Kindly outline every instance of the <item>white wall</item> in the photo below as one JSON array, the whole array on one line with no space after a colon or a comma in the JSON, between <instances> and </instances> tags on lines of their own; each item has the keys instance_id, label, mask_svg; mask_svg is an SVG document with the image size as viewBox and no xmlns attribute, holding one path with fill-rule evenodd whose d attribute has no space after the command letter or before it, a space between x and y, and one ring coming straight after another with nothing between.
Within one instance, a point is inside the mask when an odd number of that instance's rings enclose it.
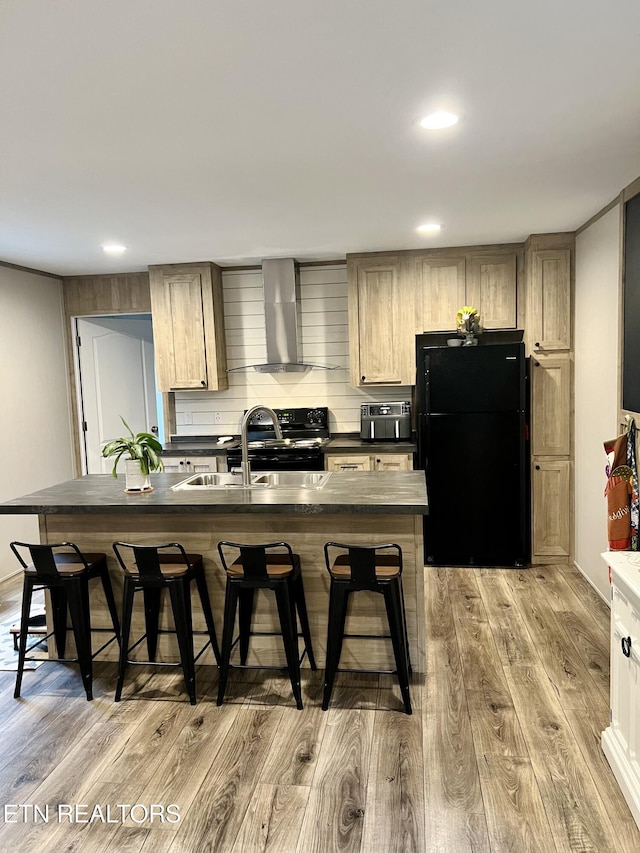
<instances>
[{"instance_id":1,"label":"white wall","mask_svg":"<svg viewBox=\"0 0 640 853\"><path fill-rule=\"evenodd\" d=\"M209 435L238 434L244 410L257 403L278 407L325 405L330 409L330 428L332 433L356 432L360 427L360 403L370 401L411 400L411 388L405 387L359 390L349 384L347 293L347 276L345 263L317 267L302 267L300 271L301 315L300 341L303 361L338 366L336 370L313 369L304 373L260 374L254 371L230 373L228 391L175 393L177 435ZM266 348L262 275L258 269L222 272L228 368L266 361Z\"/></svg>"},{"instance_id":2,"label":"white wall","mask_svg":"<svg viewBox=\"0 0 640 853\"><path fill-rule=\"evenodd\" d=\"M40 489L72 477L72 451L70 431L69 394L64 344L61 282L56 279L0 266L0 434L3 446L3 461L0 479L0 502ZM0 579L16 572L19 567L7 545L11 540L39 541L37 516L0 515Z\"/></svg>"},{"instance_id":3,"label":"white wall","mask_svg":"<svg viewBox=\"0 0 640 853\"><path fill-rule=\"evenodd\" d=\"M608 569L599 555L607 549L606 506L603 494L606 480L603 441L618 435L618 362L620 349L618 328L619 304L619 209L617 205L576 237L575 338L575 523L576 565L604 598L609 599Z\"/></svg>"}]
</instances>

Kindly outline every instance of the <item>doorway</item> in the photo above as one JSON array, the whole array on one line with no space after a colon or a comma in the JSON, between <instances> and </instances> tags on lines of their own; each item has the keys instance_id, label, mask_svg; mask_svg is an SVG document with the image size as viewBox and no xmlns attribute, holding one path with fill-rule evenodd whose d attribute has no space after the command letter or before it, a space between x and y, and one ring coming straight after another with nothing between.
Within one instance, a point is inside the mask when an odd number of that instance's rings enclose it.
<instances>
[{"instance_id":1,"label":"doorway","mask_svg":"<svg viewBox=\"0 0 640 853\"><path fill-rule=\"evenodd\" d=\"M109 473L113 465L112 460L104 459L101 454L104 443L125 434L126 429L122 422L121 416L135 433L142 431L156 434L160 442L164 443L161 395L156 392L152 326L150 314L86 317L72 318L75 346L75 362L82 470L82 474Z\"/></svg>"}]
</instances>

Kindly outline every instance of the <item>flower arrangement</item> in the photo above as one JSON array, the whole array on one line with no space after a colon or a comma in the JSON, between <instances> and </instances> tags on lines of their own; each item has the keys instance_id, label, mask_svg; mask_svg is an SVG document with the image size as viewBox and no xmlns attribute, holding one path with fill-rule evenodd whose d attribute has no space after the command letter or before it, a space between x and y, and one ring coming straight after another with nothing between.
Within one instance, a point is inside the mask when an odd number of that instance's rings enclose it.
<instances>
[{"instance_id":1,"label":"flower arrangement","mask_svg":"<svg viewBox=\"0 0 640 853\"><path fill-rule=\"evenodd\" d=\"M476 333L480 331L480 321L477 309L471 306L463 306L457 313L457 328L460 335L472 336Z\"/></svg>"}]
</instances>

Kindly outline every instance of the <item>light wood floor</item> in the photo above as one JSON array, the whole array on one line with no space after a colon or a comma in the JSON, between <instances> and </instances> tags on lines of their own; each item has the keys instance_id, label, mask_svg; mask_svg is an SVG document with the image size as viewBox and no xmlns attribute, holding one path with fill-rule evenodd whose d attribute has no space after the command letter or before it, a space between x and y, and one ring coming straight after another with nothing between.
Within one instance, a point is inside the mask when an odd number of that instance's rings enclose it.
<instances>
[{"instance_id":1,"label":"light wood floor","mask_svg":"<svg viewBox=\"0 0 640 853\"><path fill-rule=\"evenodd\" d=\"M191 708L173 671L154 674L138 667L129 679L122 703L113 703L114 669L110 663L99 666L93 703L85 701L75 667L49 663L25 675L22 700L12 699L14 674L0 671L0 851L107 851L251 853L337 853L347 851L369 853L583 851L634 853L640 852L640 836L600 748L600 734L608 722L608 608L576 571L551 566L540 569L427 569L427 676L411 688L416 708L412 718L401 713L399 692L389 677L343 676L329 712L320 710L321 675L305 679L305 710L294 709L287 681L279 675L233 672L229 699L221 709L215 706L216 668L199 668L199 704ZM96 805L93 823L57 822L58 804L85 807L77 816L87 821ZM0 613L4 616L18 600L15 583L1 585ZM179 805L179 823L161 822L159 810ZM9 812L17 823L5 823L4 805L39 807ZM118 805L138 805L123 823Z\"/></svg>"}]
</instances>

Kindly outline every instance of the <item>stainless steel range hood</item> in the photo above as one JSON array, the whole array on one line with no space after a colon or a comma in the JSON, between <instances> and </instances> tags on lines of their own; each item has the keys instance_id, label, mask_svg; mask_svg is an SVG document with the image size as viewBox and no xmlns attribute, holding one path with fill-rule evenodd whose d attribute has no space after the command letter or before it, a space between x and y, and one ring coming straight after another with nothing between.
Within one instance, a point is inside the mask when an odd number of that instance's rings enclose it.
<instances>
[{"instance_id":1,"label":"stainless steel range hood","mask_svg":"<svg viewBox=\"0 0 640 853\"><path fill-rule=\"evenodd\" d=\"M298 331L300 324L299 277L298 266L293 258L263 260L262 265L265 314L266 342L266 362L233 368L227 372L234 372L251 369L264 373L303 372L311 368L335 369L336 366L314 364L302 362L299 358L298 341Z\"/></svg>"}]
</instances>

